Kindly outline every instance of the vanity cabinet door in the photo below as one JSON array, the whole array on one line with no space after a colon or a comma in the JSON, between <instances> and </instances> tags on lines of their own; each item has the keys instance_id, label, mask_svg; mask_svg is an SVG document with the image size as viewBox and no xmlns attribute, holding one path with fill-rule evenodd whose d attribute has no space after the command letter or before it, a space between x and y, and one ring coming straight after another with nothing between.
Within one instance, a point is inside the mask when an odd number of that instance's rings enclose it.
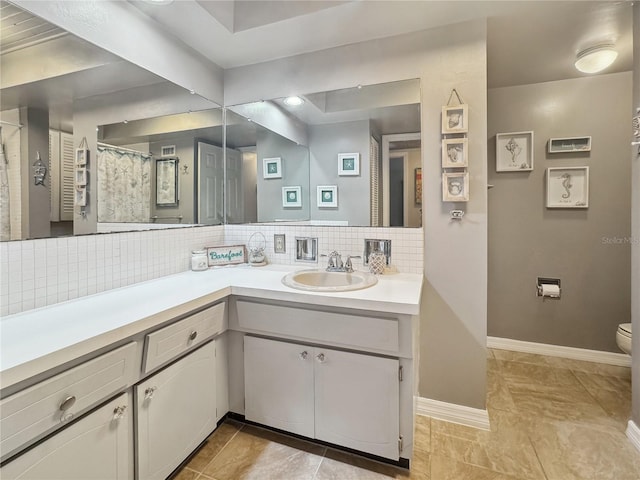
<instances>
[{"instance_id":1,"label":"vanity cabinet door","mask_svg":"<svg viewBox=\"0 0 640 480\"><path fill-rule=\"evenodd\" d=\"M314 438L314 395L313 348L308 346L253 337L244 336L245 383L245 419L308 437Z\"/></svg>"},{"instance_id":2,"label":"vanity cabinet door","mask_svg":"<svg viewBox=\"0 0 640 480\"><path fill-rule=\"evenodd\" d=\"M130 479L132 442L132 434L128 417L130 413L128 395L122 394L105 405L94 411L0 468L0 477L4 480L16 479L27 480L49 480L53 479L80 480L104 479L123 480Z\"/></svg>"},{"instance_id":3,"label":"vanity cabinet door","mask_svg":"<svg viewBox=\"0 0 640 480\"><path fill-rule=\"evenodd\" d=\"M216 427L216 377L215 340L214 340L147 379L135 387L137 416L136 415L137 432L138 460L137 464L138 480L157 479L164 479L175 470Z\"/></svg>"},{"instance_id":4,"label":"vanity cabinet door","mask_svg":"<svg viewBox=\"0 0 640 480\"><path fill-rule=\"evenodd\" d=\"M395 359L352 353L316 347L314 360L315 368L315 438L394 460L399 460L399 361Z\"/></svg>"}]
</instances>

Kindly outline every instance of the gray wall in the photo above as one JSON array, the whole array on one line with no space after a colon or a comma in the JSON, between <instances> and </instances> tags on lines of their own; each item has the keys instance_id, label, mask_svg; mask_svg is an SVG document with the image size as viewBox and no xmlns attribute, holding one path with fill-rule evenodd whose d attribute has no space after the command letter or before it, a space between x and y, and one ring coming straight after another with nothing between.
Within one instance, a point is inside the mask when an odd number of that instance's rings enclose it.
<instances>
[{"instance_id":1,"label":"gray wall","mask_svg":"<svg viewBox=\"0 0 640 480\"><path fill-rule=\"evenodd\" d=\"M192 133L191 135L184 137L150 143L149 150L155 154L153 161L151 184L151 216L156 215L160 217L174 216L183 215L182 222L175 220L159 220L157 223L194 223L194 173L195 169L194 160L194 138ZM175 145L176 149L176 155L179 159L178 168L179 201L177 207L157 207L155 202L156 196L156 174L155 163L160 158L161 146ZM184 175L183 170L184 165L188 166L188 173Z\"/></svg>"},{"instance_id":2,"label":"gray wall","mask_svg":"<svg viewBox=\"0 0 640 480\"><path fill-rule=\"evenodd\" d=\"M495 186L489 192L489 244L488 335L534 342L616 352L615 332L619 323L630 321L630 245L612 243L630 236L630 167L628 157L628 129L619 127L628 124L629 105L631 101L631 72L520 86L492 89L488 93L489 183ZM589 209L546 209L545 204L546 167L589 166ZM534 170L530 172L495 172L495 133L516 132L534 130ZM546 150L548 138L592 135L592 152L548 154ZM534 293L537 276L561 278L563 295L560 300L543 300Z\"/></svg>"},{"instance_id":3,"label":"gray wall","mask_svg":"<svg viewBox=\"0 0 640 480\"><path fill-rule=\"evenodd\" d=\"M632 319L634 334L632 338L633 343L632 348L635 353L632 358L632 386L633 390L632 405L632 418L636 426L640 428L640 355L636 352L640 352L640 335L636 332L640 332L640 147L633 147L632 152L632 189L633 193L632 204L632 277L631 289L632 293ZM637 109L640 109L640 2L636 2L633 8L634 52L633 89L633 114L636 115Z\"/></svg>"},{"instance_id":4,"label":"gray wall","mask_svg":"<svg viewBox=\"0 0 640 480\"><path fill-rule=\"evenodd\" d=\"M49 168L49 111L25 107L20 109L20 121L24 126L21 133L21 174L22 186L21 190L22 196L22 238L45 238L50 236L50 196L51 180ZM44 181L44 185L35 185L33 165L36 161L38 152L43 165L48 168Z\"/></svg>"},{"instance_id":5,"label":"gray wall","mask_svg":"<svg viewBox=\"0 0 640 480\"><path fill-rule=\"evenodd\" d=\"M480 408L485 407L486 367L487 262L487 146L486 21L474 21L382 39L344 46L259 64L225 70L225 103L230 105L299 93L323 91L352 87L364 82L372 84L420 77L422 92L421 103L423 183L423 216L425 251L424 269L425 281L422 300L419 381L419 391L422 396L446 402ZM440 113L450 94L455 87L469 105L470 202L459 206L467 210L463 222L451 221L449 211L458 204L444 204L441 198L441 167L439 162L441 145Z\"/></svg>"},{"instance_id":6,"label":"gray wall","mask_svg":"<svg viewBox=\"0 0 640 480\"><path fill-rule=\"evenodd\" d=\"M332 124L310 126L309 132L310 178L311 204L311 219L316 220L348 220L348 225L361 226L368 226L370 222L369 200L370 194L369 171L370 173L369 156L370 129L368 120ZM338 153L360 153L360 174L356 176L338 176ZM318 185L338 185L338 208L317 208L316 189Z\"/></svg>"},{"instance_id":7,"label":"gray wall","mask_svg":"<svg viewBox=\"0 0 640 480\"><path fill-rule=\"evenodd\" d=\"M309 220L309 155L307 147L300 146L274 133L264 129L258 129L256 150L257 156L257 222L280 220ZM282 188L286 186L301 186L302 207L284 207L282 201ZM263 158L281 157L282 178L263 179Z\"/></svg>"}]
</instances>

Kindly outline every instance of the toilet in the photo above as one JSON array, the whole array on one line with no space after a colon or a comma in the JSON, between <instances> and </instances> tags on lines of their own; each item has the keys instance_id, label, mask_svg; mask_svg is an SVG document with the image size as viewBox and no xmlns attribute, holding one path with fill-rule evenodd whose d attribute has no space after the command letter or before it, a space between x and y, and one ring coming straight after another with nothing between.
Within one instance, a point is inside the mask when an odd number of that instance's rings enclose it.
<instances>
[{"instance_id":1,"label":"toilet","mask_svg":"<svg viewBox=\"0 0 640 480\"><path fill-rule=\"evenodd\" d=\"M619 325L617 330L616 337L616 341L619 348L624 352L631 355L632 345L632 323L624 323Z\"/></svg>"}]
</instances>

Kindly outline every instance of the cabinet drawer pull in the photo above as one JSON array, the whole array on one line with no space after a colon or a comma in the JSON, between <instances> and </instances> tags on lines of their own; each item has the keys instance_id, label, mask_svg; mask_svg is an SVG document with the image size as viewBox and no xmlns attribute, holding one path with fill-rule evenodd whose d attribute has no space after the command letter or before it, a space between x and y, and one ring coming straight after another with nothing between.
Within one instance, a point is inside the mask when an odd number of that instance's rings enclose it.
<instances>
[{"instance_id":1,"label":"cabinet drawer pull","mask_svg":"<svg viewBox=\"0 0 640 480\"><path fill-rule=\"evenodd\" d=\"M321 353L316 356L316 357L319 363L324 363L325 361L325 355L322 353Z\"/></svg>"},{"instance_id":2,"label":"cabinet drawer pull","mask_svg":"<svg viewBox=\"0 0 640 480\"><path fill-rule=\"evenodd\" d=\"M300 359L305 360L306 360L308 356L308 352L306 351L304 351L299 354Z\"/></svg>"},{"instance_id":3,"label":"cabinet drawer pull","mask_svg":"<svg viewBox=\"0 0 640 480\"><path fill-rule=\"evenodd\" d=\"M152 387L149 387L145 389L144 395L144 399L147 400L148 400L152 399L157 389L156 385Z\"/></svg>"},{"instance_id":4,"label":"cabinet drawer pull","mask_svg":"<svg viewBox=\"0 0 640 480\"><path fill-rule=\"evenodd\" d=\"M124 415L127 407L126 405L122 406L119 406L114 409L113 414L114 412L113 419L114 420L118 421L117 420L121 419Z\"/></svg>"},{"instance_id":5,"label":"cabinet drawer pull","mask_svg":"<svg viewBox=\"0 0 640 480\"><path fill-rule=\"evenodd\" d=\"M192 341L196 339L197 338L198 332L196 331L192 331L189 336L189 340Z\"/></svg>"},{"instance_id":6,"label":"cabinet drawer pull","mask_svg":"<svg viewBox=\"0 0 640 480\"><path fill-rule=\"evenodd\" d=\"M74 396L67 396L61 403L59 407L60 410L63 411L67 410L72 407L75 403L76 401L76 397Z\"/></svg>"}]
</instances>

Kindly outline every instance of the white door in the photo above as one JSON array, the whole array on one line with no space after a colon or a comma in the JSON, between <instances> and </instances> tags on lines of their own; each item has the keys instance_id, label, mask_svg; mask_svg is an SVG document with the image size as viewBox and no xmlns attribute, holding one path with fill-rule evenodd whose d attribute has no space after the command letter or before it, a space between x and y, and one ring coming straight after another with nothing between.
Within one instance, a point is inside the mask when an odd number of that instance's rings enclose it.
<instances>
[{"instance_id":1,"label":"white door","mask_svg":"<svg viewBox=\"0 0 640 480\"><path fill-rule=\"evenodd\" d=\"M0 468L0 477L4 480L16 479L27 480L106 480L124 480L129 478L132 447L130 424L127 417L131 414L127 394L122 394L107 404Z\"/></svg>"},{"instance_id":2,"label":"white door","mask_svg":"<svg viewBox=\"0 0 640 480\"><path fill-rule=\"evenodd\" d=\"M387 458L399 460L398 440L399 436L399 360L345 352L316 347L315 352L315 438Z\"/></svg>"},{"instance_id":3,"label":"white door","mask_svg":"<svg viewBox=\"0 0 640 480\"><path fill-rule=\"evenodd\" d=\"M227 223L245 223L244 213L243 162L241 152L237 150L227 149L226 153L227 157L227 170L226 174L227 178L226 188L227 202Z\"/></svg>"},{"instance_id":4,"label":"white door","mask_svg":"<svg viewBox=\"0 0 640 480\"><path fill-rule=\"evenodd\" d=\"M198 223L210 225L222 224L224 217L224 160L223 149L219 147L205 143L198 142L197 154L198 164L198 190L197 195L198 217Z\"/></svg>"},{"instance_id":5,"label":"white door","mask_svg":"<svg viewBox=\"0 0 640 480\"><path fill-rule=\"evenodd\" d=\"M215 341L207 344L136 386L138 466L138 480L155 479L164 479L184 461L187 457L216 427L216 378Z\"/></svg>"},{"instance_id":6,"label":"white door","mask_svg":"<svg viewBox=\"0 0 640 480\"><path fill-rule=\"evenodd\" d=\"M245 386L245 417L249 420L308 437L314 438L314 409L313 348L297 344L275 341L245 335L244 340Z\"/></svg>"}]
</instances>

